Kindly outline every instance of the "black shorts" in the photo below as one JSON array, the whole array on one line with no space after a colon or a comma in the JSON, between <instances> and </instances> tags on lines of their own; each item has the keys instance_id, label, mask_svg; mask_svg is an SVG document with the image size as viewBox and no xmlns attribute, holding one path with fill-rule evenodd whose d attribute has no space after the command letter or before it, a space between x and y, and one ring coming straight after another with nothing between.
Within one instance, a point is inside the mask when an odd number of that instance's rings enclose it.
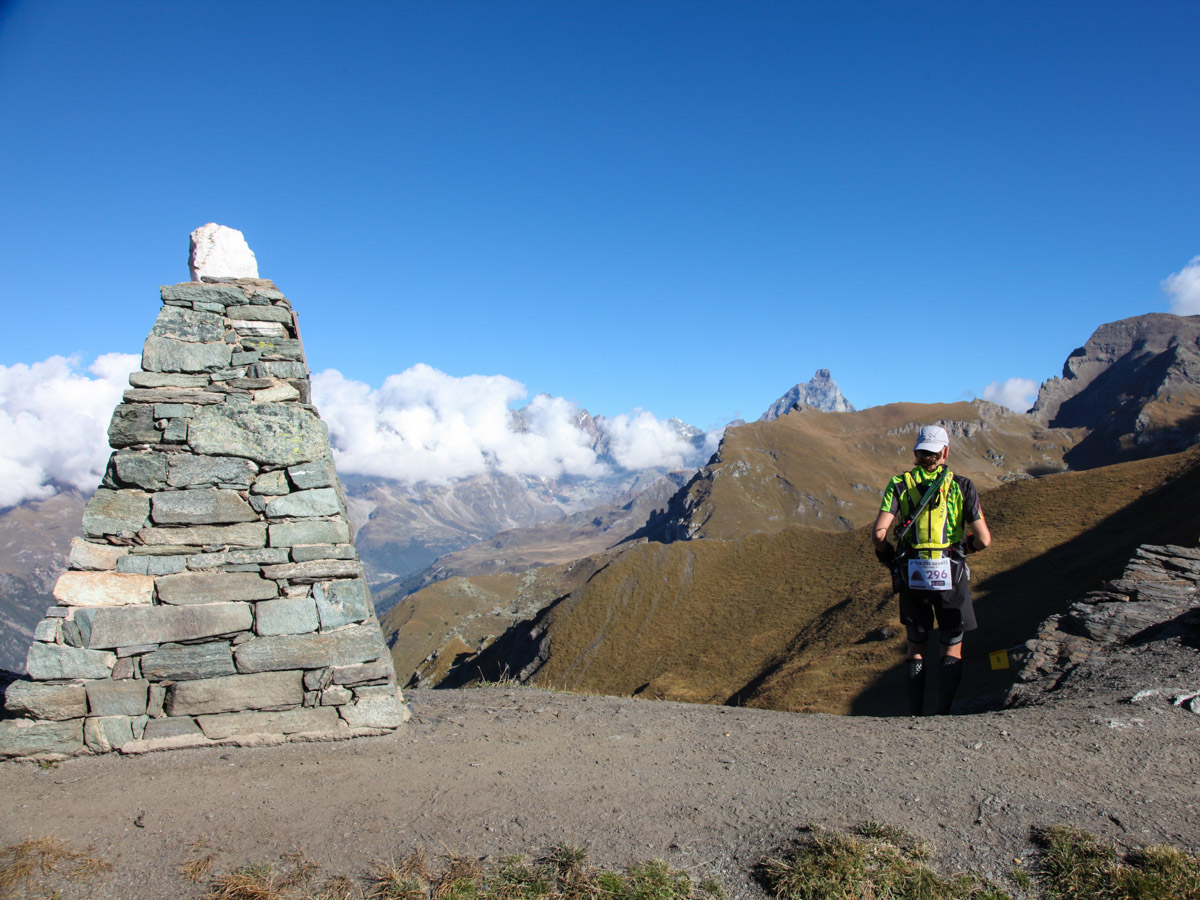
<instances>
[{"instance_id":1,"label":"black shorts","mask_svg":"<svg viewBox=\"0 0 1200 900\"><path fill-rule=\"evenodd\" d=\"M954 589L947 591L912 590L906 588L899 591L900 615L901 621L906 627L908 640L913 643L923 643L927 640L936 620L940 641L944 644L953 644L959 642L966 631L974 630L977 625L970 594L969 571L963 562L957 559L953 561L954 573Z\"/></svg>"}]
</instances>

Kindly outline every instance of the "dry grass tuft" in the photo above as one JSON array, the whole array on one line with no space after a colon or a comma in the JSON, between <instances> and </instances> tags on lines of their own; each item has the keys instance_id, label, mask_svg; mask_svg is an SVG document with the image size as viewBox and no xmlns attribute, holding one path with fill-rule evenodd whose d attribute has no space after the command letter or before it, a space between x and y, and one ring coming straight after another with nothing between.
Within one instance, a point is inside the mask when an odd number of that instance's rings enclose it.
<instances>
[{"instance_id":1,"label":"dry grass tuft","mask_svg":"<svg viewBox=\"0 0 1200 900\"><path fill-rule=\"evenodd\" d=\"M179 865L178 870L181 876L193 883L197 883L207 877L211 870L212 862L215 857L212 853Z\"/></svg>"},{"instance_id":2,"label":"dry grass tuft","mask_svg":"<svg viewBox=\"0 0 1200 900\"><path fill-rule=\"evenodd\" d=\"M70 850L63 841L53 838L39 838L28 840L0 849L0 896L17 897L34 891L54 893L51 886L59 879L83 884L112 871L112 865L98 858Z\"/></svg>"}]
</instances>

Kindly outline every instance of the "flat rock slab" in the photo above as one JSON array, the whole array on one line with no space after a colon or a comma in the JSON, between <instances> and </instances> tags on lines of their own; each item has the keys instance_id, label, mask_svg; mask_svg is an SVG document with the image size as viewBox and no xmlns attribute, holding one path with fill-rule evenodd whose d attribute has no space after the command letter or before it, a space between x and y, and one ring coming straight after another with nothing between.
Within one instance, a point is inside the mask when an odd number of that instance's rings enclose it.
<instances>
[{"instance_id":1,"label":"flat rock slab","mask_svg":"<svg viewBox=\"0 0 1200 900\"><path fill-rule=\"evenodd\" d=\"M226 331L225 316L214 312L201 311L173 306L165 306L161 308L150 334L159 337L174 338L183 341L202 343L211 343L222 342Z\"/></svg>"},{"instance_id":2,"label":"flat rock slab","mask_svg":"<svg viewBox=\"0 0 1200 900\"><path fill-rule=\"evenodd\" d=\"M339 705L338 709L341 716L351 728L384 728L391 729L398 728L407 721L410 715L408 708L399 698L397 688L387 687L377 694L358 698L354 704Z\"/></svg>"},{"instance_id":3,"label":"flat rock slab","mask_svg":"<svg viewBox=\"0 0 1200 900\"><path fill-rule=\"evenodd\" d=\"M129 552L127 547L119 546L91 541L77 537L73 538L68 563L71 568L77 570L110 571L115 569L119 560Z\"/></svg>"},{"instance_id":4,"label":"flat rock slab","mask_svg":"<svg viewBox=\"0 0 1200 900\"><path fill-rule=\"evenodd\" d=\"M272 599L278 596L278 587L275 582L265 579L256 572L217 572L189 572L159 577L157 581L158 598L163 603L173 605L242 602Z\"/></svg>"},{"instance_id":5,"label":"flat rock slab","mask_svg":"<svg viewBox=\"0 0 1200 900\"><path fill-rule=\"evenodd\" d=\"M142 358L142 368L147 371L196 373L213 371L229 367L233 346L222 341L211 343L197 343L152 335L144 343Z\"/></svg>"},{"instance_id":6,"label":"flat rock slab","mask_svg":"<svg viewBox=\"0 0 1200 900\"><path fill-rule=\"evenodd\" d=\"M313 521L309 522L279 523L269 525L269 544L273 547L290 547L298 544L343 543L350 543L350 532L349 523L342 521Z\"/></svg>"},{"instance_id":7,"label":"flat rock slab","mask_svg":"<svg viewBox=\"0 0 1200 900\"><path fill-rule=\"evenodd\" d=\"M117 658L115 653L95 649L77 648L64 645L35 642L29 648L25 667L30 678L41 681L109 678ZM91 609L86 612L123 612L127 610ZM147 608L139 607L143 611L151 611Z\"/></svg>"},{"instance_id":8,"label":"flat rock slab","mask_svg":"<svg viewBox=\"0 0 1200 900\"><path fill-rule=\"evenodd\" d=\"M259 469L252 461L232 456L206 456L182 453L171 455L169 463L169 472L166 477L166 483L173 487L184 487L207 484L235 484L248 486L254 482Z\"/></svg>"},{"instance_id":9,"label":"flat rock slab","mask_svg":"<svg viewBox=\"0 0 1200 900\"><path fill-rule=\"evenodd\" d=\"M357 578L319 582L314 585L313 592L323 631L331 631L353 623L363 622L373 614L373 608L368 597L365 580Z\"/></svg>"},{"instance_id":10,"label":"flat rock slab","mask_svg":"<svg viewBox=\"0 0 1200 900\"><path fill-rule=\"evenodd\" d=\"M146 491L155 491L163 489L167 484L168 459L166 455L158 451L140 450L122 450L112 455L110 462L110 474L119 486L139 488Z\"/></svg>"},{"instance_id":11,"label":"flat rock slab","mask_svg":"<svg viewBox=\"0 0 1200 900\"><path fill-rule=\"evenodd\" d=\"M200 454L227 455L248 458L260 464L289 466L312 461L328 453L328 433L324 422L312 411L297 404L259 404L250 406L228 405L198 409L188 428L187 442L193 451Z\"/></svg>"},{"instance_id":12,"label":"flat rock slab","mask_svg":"<svg viewBox=\"0 0 1200 900\"><path fill-rule=\"evenodd\" d=\"M239 671L247 673L289 669L311 669L329 666L343 666L385 658L388 653L378 625L373 622L326 634L286 635L259 637L242 644L235 649L235 658Z\"/></svg>"},{"instance_id":13,"label":"flat rock slab","mask_svg":"<svg viewBox=\"0 0 1200 900\"><path fill-rule=\"evenodd\" d=\"M156 427L152 406L140 404L120 404L114 410L107 433L109 444L114 448L120 448L143 444L156 444L162 442L162 434Z\"/></svg>"},{"instance_id":14,"label":"flat rock slab","mask_svg":"<svg viewBox=\"0 0 1200 900\"><path fill-rule=\"evenodd\" d=\"M233 737L259 734L274 735L308 732L320 734L335 732L341 726L337 710L331 707L286 710L275 712L247 712L220 715L200 716L197 720L206 737L213 740L223 740Z\"/></svg>"},{"instance_id":15,"label":"flat rock slab","mask_svg":"<svg viewBox=\"0 0 1200 900\"><path fill-rule=\"evenodd\" d=\"M4 694L4 709L12 714L28 716L32 718L56 721L85 717L87 711L87 698L84 686L79 684L61 684L24 681L10 683Z\"/></svg>"},{"instance_id":16,"label":"flat rock slab","mask_svg":"<svg viewBox=\"0 0 1200 900\"><path fill-rule=\"evenodd\" d=\"M150 494L137 490L113 490L102 488L96 491L85 507L82 522L84 536L100 538L109 535L131 537L147 523L150 510Z\"/></svg>"},{"instance_id":17,"label":"flat rock slab","mask_svg":"<svg viewBox=\"0 0 1200 900\"><path fill-rule=\"evenodd\" d=\"M267 515L272 518L305 517L309 518L338 515L343 511L336 489L329 487L297 491L283 496L279 496L267 502L266 509Z\"/></svg>"},{"instance_id":18,"label":"flat rock slab","mask_svg":"<svg viewBox=\"0 0 1200 900\"><path fill-rule=\"evenodd\" d=\"M213 603L187 606L133 607L98 609L81 609L76 612L76 622L84 633L85 642L89 648L104 649L143 644L160 644L191 640L249 631L252 624L251 607L245 603Z\"/></svg>"},{"instance_id":19,"label":"flat rock slab","mask_svg":"<svg viewBox=\"0 0 1200 900\"><path fill-rule=\"evenodd\" d=\"M95 716L140 716L146 714L148 698L148 681L141 679L128 679L115 681L93 681L86 684L86 689L89 714Z\"/></svg>"},{"instance_id":20,"label":"flat rock slab","mask_svg":"<svg viewBox=\"0 0 1200 900\"><path fill-rule=\"evenodd\" d=\"M55 722L35 722L25 719L0 719L0 758L42 756L69 756L79 753L83 747L82 720Z\"/></svg>"},{"instance_id":21,"label":"flat rock slab","mask_svg":"<svg viewBox=\"0 0 1200 900\"><path fill-rule=\"evenodd\" d=\"M171 527L155 527L145 528L138 532L138 537L144 545L151 547L170 547L175 546L261 548L267 544L266 524L254 522L222 526L218 525Z\"/></svg>"},{"instance_id":22,"label":"flat rock slab","mask_svg":"<svg viewBox=\"0 0 1200 900\"><path fill-rule=\"evenodd\" d=\"M258 515L236 491L215 489L196 489L180 491L165 491L152 495L151 508L151 518L155 524L180 525L199 525L230 524L258 521Z\"/></svg>"},{"instance_id":23,"label":"flat rock slab","mask_svg":"<svg viewBox=\"0 0 1200 900\"><path fill-rule=\"evenodd\" d=\"M153 599L154 579L146 575L101 571L67 571L60 576L53 590L53 595L59 603L70 606L101 606L151 605Z\"/></svg>"},{"instance_id":24,"label":"flat rock slab","mask_svg":"<svg viewBox=\"0 0 1200 900\"><path fill-rule=\"evenodd\" d=\"M279 671L254 674L243 674L193 681L179 682L170 686L167 692L164 709L169 716L214 714L250 710L283 709L300 706L303 700L303 673L299 671Z\"/></svg>"},{"instance_id":25,"label":"flat rock slab","mask_svg":"<svg viewBox=\"0 0 1200 900\"><path fill-rule=\"evenodd\" d=\"M141 657L141 672L147 679L179 681L214 678L236 674L231 647L229 641L214 641L194 645L166 644Z\"/></svg>"},{"instance_id":26,"label":"flat rock slab","mask_svg":"<svg viewBox=\"0 0 1200 900\"><path fill-rule=\"evenodd\" d=\"M358 560L335 560L316 560L305 562L263 567L264 577L280 580L286 580L298 583L310 583L320 580L336 578L363 578L363 568Z\"/></svg>"},{"instance_id":27,"label":"flat rock slab","mask_svg":"<svg viewBox=\"0 0 1200 900\"><path fill-rule=\"evenodd\" d=\"M262 636L292 634L308 634L317 631L319 622L316 604L312 597L268 599L256 605L256 633Z\"/></svg>"}]
</instances>

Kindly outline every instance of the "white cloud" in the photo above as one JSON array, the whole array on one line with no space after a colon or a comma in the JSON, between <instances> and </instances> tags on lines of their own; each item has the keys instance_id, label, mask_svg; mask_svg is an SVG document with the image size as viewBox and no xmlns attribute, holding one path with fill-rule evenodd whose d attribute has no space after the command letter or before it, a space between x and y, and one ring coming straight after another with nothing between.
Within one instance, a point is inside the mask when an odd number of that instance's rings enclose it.
<instances>
[{"instance_id":1,"label":"white cloud","mask_svg":"<svg viewBox=\"0 0 1200 900\"><path fill-rule=\"evenodd\" d=\"M1021 413L1027 412L1033 405L1036 400L1040 384L1030 379L1017 377L1013 377L1002 381L993 381L985 387L982 395L983 399L1004 406Z\"/></svg>"},{"instance_id":2,"label":"white cloud","mask_svg":"<svg viewBox=\"0 0 1200 900\"><path fill-rule=\"evenodd\" d=\"M1170 312L1179 315L1189 315L1200 314L1200 255L1197 255L1180 271L1171 275L1161 282L1162 289L1171 300Z\"/></svg>"},{"instance_id":3,"label":"white cloud","mask_svg":"<svg viewBox=\"0 0 1200 900\"><path fill-rule=\"evenodd\" d=\"M331 369L312 375L314 398L328 427L339 471L416 482L445 483L491 470L514 475L603 476L614 462L622 468L682 467L702 464L721 434L713 431L700 451L677 436L673 426L645 411L596 421L611 455L600 458L590 435L577 425L582 410L563 398L539 394L523 409L519 421L511 408L528 394L523 384L503 376L453 377L422 364L387 378L377 390ZM79 360L56 356L33 364L0 365L0 508L49 497L62 485L89 492L98 485L108 457L107 426L126 386L129 372L139 368L139 356L111 353L99 357L84 371Z\"/></svg>"},{"instance_id":4,"label":"white cloud","mask_svg":"<svg viewBox=\"0 0 1200 900\"><path fill-rule=\"evenodd\" d=\"M140 359L136 355L112 353L98 357L86 371L81 371L79 359L56 356L31 364L0 365L0 508L54 495L57 484L89 492L99 484L108 456L107 429L114 408L120 400L130 372L139 367Z\"/></svg>"},{"instance_id":5,"label":"white cloud","mask_svg":"<svg viewBox=\"0 0 1200 900\"><path fill-rule=\"evenodd\" d=\"M554 477L565 475L602 476L611 468L592 446L592 438L577 425L582 410L563 398L539 394L522 411L519 423L511 407L527 395L524 385L504 376L451 376L421 363L399 374L389 376L378 390L346 378L333 368L312 375L314 400L328 425L338 472L386 477L408 482L445 483L492 470L506 474ZM610 419L596 418L596 425L607 437L611 459L621 468L681 467L701 464L720 434L714 435L699 452L676 434L673 426L645 411Z\"/></svg>"},{"instance_id":6,"label":"white cloud","mask_svg":"<svg viewBox=\"0 0 1200 900\"><path fill-rule=\"evenodd\" d=\"M627 469L636 469L658 467L678 468L699 464L694 459L696 453L695 448L681 437L671 423L658 419L648 412L637 410L633 413L604 419L601 424L608 436L610 453L619 465Z\"/></svg>"}]
</instances>

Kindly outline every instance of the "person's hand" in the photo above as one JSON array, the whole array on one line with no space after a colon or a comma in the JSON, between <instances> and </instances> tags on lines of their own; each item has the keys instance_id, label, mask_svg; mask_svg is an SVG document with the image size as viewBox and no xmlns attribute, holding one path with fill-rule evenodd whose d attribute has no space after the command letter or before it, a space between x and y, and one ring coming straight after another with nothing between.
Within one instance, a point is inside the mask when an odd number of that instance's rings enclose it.
<instances>
[{"instance_id":1,"label":"person's hand","mask_svg":"<svg viewBox=\"0 0 1200 900\"><path fill-rule=\"evenodd\" d=\"M896 556L896 550L888 541L876 546L875 554L879 562L886 566L891 566Z\"/></svg>"},{"instance_id":2,"label":"person's hand","mask_svg":"<svg viewBox=\"0 0 1200 900\"><path fill-rule=\"evenodd\" d=\"M965 542L965 549L968 554L978 552L984 548L977 543L975 534L971 533L967 538Z\"/></svg>"}]
</instances>

